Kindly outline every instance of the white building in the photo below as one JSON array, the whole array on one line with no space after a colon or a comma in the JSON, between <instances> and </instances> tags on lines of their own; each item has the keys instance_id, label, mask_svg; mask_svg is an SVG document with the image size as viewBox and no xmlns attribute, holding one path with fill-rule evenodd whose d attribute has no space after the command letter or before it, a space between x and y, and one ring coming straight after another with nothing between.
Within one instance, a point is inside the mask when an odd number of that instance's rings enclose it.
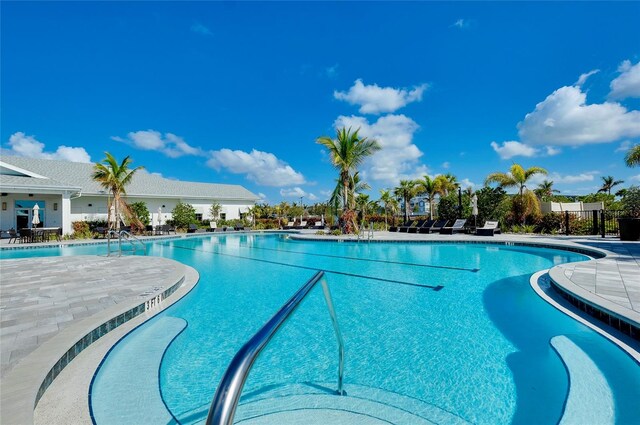
<instances>
[{"instance_id":1,"label":"white building","mask_svg":"<svg viewBox=\"0 0 640 425\"><path fill-rule=\"evenodd\" d=\"M44 227L62 227L64 235L72 232L72 222L86 220L107 220L107 210L108 194L92 177L94 164L10 156L3 155L0 159L0 190L1 194L0 229L32 227L33 208L37 203L39 217ZM258 201L259 197L240 185L235 185L189 182L172 180L140 170L134 176L131 183L126 187L126 203L145 202L151 214L152 223L157 223L160 208L163 222L172 217L171 212L178 202L192 204L199 219L211 219L209 211L212 204L218 202L221 206L220 219L238 219Z\"/></svg>"}]
</instances>

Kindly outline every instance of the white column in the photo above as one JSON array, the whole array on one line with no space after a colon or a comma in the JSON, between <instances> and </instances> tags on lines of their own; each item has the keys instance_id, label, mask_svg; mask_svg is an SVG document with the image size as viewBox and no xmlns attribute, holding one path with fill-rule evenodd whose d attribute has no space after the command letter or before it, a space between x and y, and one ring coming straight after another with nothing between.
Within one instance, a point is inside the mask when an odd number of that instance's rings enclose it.
<instances>
[{"instance_id":1,"label":"white column","mask_svg":"<svg viewBox=\"0 0 640 425\"><path fill-rule=\"evenodd\" d=\"M62 195L61 209L62 221L62 230L63 234L69 234L73 231L71 219L71 201L70 197L71 193L69 192L64 192Z\"/></svg>"}]
</instances>

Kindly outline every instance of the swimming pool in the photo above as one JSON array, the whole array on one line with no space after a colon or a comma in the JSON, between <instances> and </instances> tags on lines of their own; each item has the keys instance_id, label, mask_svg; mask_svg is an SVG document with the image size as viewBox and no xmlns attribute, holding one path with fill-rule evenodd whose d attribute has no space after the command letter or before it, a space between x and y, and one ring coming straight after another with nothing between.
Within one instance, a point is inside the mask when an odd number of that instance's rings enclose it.
<instances>
[{"instance_id":1,"label":"swimming pool","mask_svg":"<svg viewBox=\"0 0 640 425\"><path fill-rule=\"evenodd\" d=\"M585 260L584 255L551 249L482 244L386 243L365 244L294 241L283 235L218 235L149 243L149 254L169 257L195 267L201 274L200 284L182 300L124 338L108 355L92 384L91 407L96 423L198 423L205 419L215 388L234 353L318 269L325 270L345 342L345 397L334 396L337 362L335 339L321 290L315 288L258 359L247 381L236 419L242 423L297 421L326 423L330 418L341 418L352 423L418 423L422 420L443 423L558 423L565 411L576 412L575 404L568 403L571 386L567 370L585 371L603 379L587 381L599 385L597 391L586 391L597 400L584 399L582 408L597 402L618 423L632 423L637 419L640 390L640 367L625 353L589 329L544 303L528 285L531 273L560 263ZM67 253L104 253L104 247L76 247ZM68 254L50 249L49 255Z\"/></svg>"}]
</instances>

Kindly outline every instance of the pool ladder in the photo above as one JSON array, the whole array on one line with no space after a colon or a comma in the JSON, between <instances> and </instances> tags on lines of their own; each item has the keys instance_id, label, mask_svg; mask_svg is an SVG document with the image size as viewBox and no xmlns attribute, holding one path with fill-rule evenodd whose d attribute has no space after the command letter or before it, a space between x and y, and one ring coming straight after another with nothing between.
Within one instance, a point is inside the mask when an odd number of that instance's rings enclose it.
<instances>
[{"instance_id":1,"label":"pool ladder","mask_svg":"<svg viewBox=\"0 0 640 425\"><path fill-rule=\"evenodd\" d=\"M115 231L117 230L109 230L107 233L107 246L108 250L107 257L117 253L118 256L122 256L123 252L129 252L135 255L139 247L141 249L144 255L146 255L146 245L138 238L125 230ZM117 249L111 249L112 239L117 239ZM123 242L127 242L131 249L123 249Z\"/></svg>"},{"instance_id":2,"label":"pool ladder","mask_svg":"<svg viewBox=\"0 0 640 425\"><path fill-rule=\"evenodd\" d=\"M325 299L337 339L339 360L338 367L338 387L336 393L340 395L345 395L343 387L344 359L344 345L341 332L338 323L331 296L323 271L317 271L311 279L305 283L257 333L246 343L242 347L235 355L222 378L213 398L206 421L206 425L232 425L241 394L246 380L256 359L272 338L296 309L302 301L315 286L317 282L321 282Z\"/></svg>"},{"instance_id":3,"label":"pool ladder","mask_svg":"<svg viewBox=\"0 0 640 425\"><path fill-rule=\"evenodd\" d=\"M370 222L368 227L364 225L360 226L360 227L357 238L357 242L360 242L361 238L364 242L365 238L367 242L370 242L371 238L372 240L374 236L373 222Z\"/></svg>"}]
</instances>

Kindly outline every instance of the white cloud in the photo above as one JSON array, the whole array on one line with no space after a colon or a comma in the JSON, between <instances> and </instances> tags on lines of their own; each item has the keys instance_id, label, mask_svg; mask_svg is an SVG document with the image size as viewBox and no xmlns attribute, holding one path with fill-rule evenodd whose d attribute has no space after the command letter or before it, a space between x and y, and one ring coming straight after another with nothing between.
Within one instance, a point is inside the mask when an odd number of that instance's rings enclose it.
<instances>
[{"instance_id":1,"label":"white cloud","mask_svg":"<svg viewBox=\"0 0 640 425\"><path fill-rule=\"evenodd\" d=\"M638 182L640 182L640 174L637 175L633 176L632 176L628 178L629 181Z\"/></svg>"},{"instance_id":2,"label":"white cloud","mask_svg":"<svg viewBox=\"0 0 640 425\"><path fill-rule=\"evenodd\" d=\"M614 152L616 153L620 152L624 152L626 153L633 145L631 141L627 140L622 142L621 143L618 148L616 148Z\"/></svg>"},{"instance_id":3,"label":"white cloud","mask_svg":"<svg viewBox=\"0 0 640 425\"><path fill-rule=\"evenodd\" d=\"M200 23L194 23L190 28L192 32L202 35L206 36L210 36L213 35L209 28Z\"/></svg>"},{"instance_id":4,"label":"white cloud","mask_svg":"<svg viewBox=\"0 0 640 425\"><path fill-rule=\"evenodd\" d=\"M450 164L449 162L446 162L442 163L441 167L444 169L448 169L450 168Z\"/></svg>"},{"instance_id":5,"label":"white cloud","mask_svg":"<svg viewBox=\"0 0 640 425\"><path fill-rule=\"evenodd\" d=\"M546 155L549 156L554 156L562 152L561 149L556 148L551 146L547 146L545 147L546 151Z\"/></svg>"},{"instance_id":6,"label":"white cloud","mask_svg":"<svg viewBox=\"0 0 640 425\"><path fill-rule=\"evenodd\" d=\"M469 28L470 24L471 23L467 20L461 18L461 19L456 20L451 26L461 29Z\"/></svg>"},{"instance_id":7,"label":"white cloud","mask_svg":"<svg viewBox=\"0 0 640 425\"><path fill-rule=\"evenodd\" d=\"M328 67L325 68L324 73L327 78L333 79L337 77L338 76L338 72L339 64L335 64L335 65Z\"/></svg>"},{"instance_id":8,"label":"white cloud","mask_svg":"<svg viewBox=\"0 0 640 425\"><path fill-rule=\"evenodd\" d=\"M364 85L361 79L357 79L348 92L334 91L334 97L339 100L343 100L353 105L360 105L359 112L365 114L377 114L389 112L394 112L410 103L417 101L421 101L423 92L427 89L428 85L424 84L415 87L411 90L388 87L381 87L376 84L370 85Z\"/></svg>"},{"instance_id":9,"label":"white cloud","mask_svg":"<svg viewBox=\"0 0 640 425\"><path fill-rule=\"evenodd\" d=\"M490 143L495 152L497 152L501 159L509 159L516 156L532 157L538 155L538 150L517 141L507 141L503 142L501 147L498 143L494 141Z\"/></svg>"},{"instance_id":10,"label":"white cloud","mask_svg":"<svg viewBox=\"0 0 640 425\"><path fill-rule=\"evenodd\" d=\"M254 149L249 153L239 150L225 149L210 152L210 158L207 162L208 166L218 171L225 169L230 172L236 174L245 174L246 178L258 184L266 186L289 186L306 183L303 175L281 160L271 153L259 151Z\"/></svg>"},{"instance_id":11,"label":"white cloud","mask_svg":"<svg viewBox=\"0 0 640 425\"><path fill-rule=\"evenodd\" d=\"M283 197L297 198L305 198L311 201L314 201L318 199L318 197L312 193L307 192L302 189L303 188L297 187L286 189L281 189L279 194ZM305 200L303 199L303 204Z\"/></svg>"},{"instance_id":12,"label":"white cloud","mask_svg":"<svg viewBox=\"0 0 640 425\"><path fill-rule=\"evenodd\" d=\"M422 177L428 171L426 166L419 164L419 159L423 154L413 142L413 135L419 128L418 124L404 115L387 115L379 118L373 123L369 123L365 117L355 116L339 116L334 123L334 128L349 127L355 129L360 128L359 135L377 140L382 148L368 159L363 169L364 173L373 180L396 185L400 179L413 179Z\"/></svg>"},{"instance_id":13,"label":"white cloud","mask_svg":"<svg viewBox=\"0 0 640 425\"><path fill-rule=\"evenodd\" d=\"M33 136L28 136L22 132L15 132L9 139L10 153L26 157L48 159L64 160L73 162L90 163L91 159L89 155L83 147L70 147L62 145L57 148L55 152L44 152L45 144L39 141Z\"/></svg>"},{"instance_id":14,"label":"white cloud","mask_svg":"<svg viewBox=\"0 0 640 425\"><path fill-rule=\"evenodd\" d=\"M552 181L556 184L573 184L585 182L589 182L594 181L595 177L601 172L597 171L587 171L578 174L572 175L566 174L564 175L557 172L552 172L547 175L537 174L533 175L530 180L528 186L532 188L541 183L545 180Z\"/></svg>"},{"instance_id":15,"label":"white cloud","mask_svg":"<svg viewBox=\"0 0 640 425\"><path fill-rule=\"evenodd\" d=\"M467 178L460 180L460 187L464 189L465 188L469 187L474 188L478 186L478 185L474 183Z\"/></svg>"},{"instance_id":16,"label":"white cloud","mask_svg":"<svg viewBox=\"0 0 640 425\"><path fill-rule=\"evenodd\" d=\"M112 136L111 139L117 141L127 143L139 149L146 150L152 150L161 152L172 159L186 155L204 155L203 151L199 148L193 147L186 143L183 138L172 133L165 133L164 136L159 131L151 130L132 132L128 133L126 139L116 136Z\"/></svg>"},{"instance_id":17,"label":"white cloud","mask_svg":"<svg viewBox=\"0 0 640 425\"><path fill-rule=\"evenodd\" d=\"M575 84L574 85L578 87L581 87L591 75L593 75L601 71L599 69L595 69L595 70L590 71L587 73L581 74L579 78Z\"/></svg>"},{"instance_id":18,"label":"white cloud","mask_svg":"<svg viewBox=\"0 0 640 425\"><path fill-rule=\"evenodd\" d=\"M619 66L618 70L621 74L609 84L611 89L609 94L609 98L614 99L622 99L632 97L640 97L640 62L634 65L633 66L629 60L625 60Z\"/></svg>"},{"instance_id":19,"label":"white cloud","mask_svg":"<svg viewBox=\"0 0 640 425\"><path fill-rule=\"evenodd\" d=\"M586 104L586 95L579 87L573 86L569 87L565 86L555 91L543 101L537 104L534 111L526 115L523 121L518 124L519 134L522 143L529 145L574 146L587 144L613 142L625 137L635 137L640 136L640 111L629 111L618 103L607 102L600 104Z\"/></svg>"}]
</instances>

